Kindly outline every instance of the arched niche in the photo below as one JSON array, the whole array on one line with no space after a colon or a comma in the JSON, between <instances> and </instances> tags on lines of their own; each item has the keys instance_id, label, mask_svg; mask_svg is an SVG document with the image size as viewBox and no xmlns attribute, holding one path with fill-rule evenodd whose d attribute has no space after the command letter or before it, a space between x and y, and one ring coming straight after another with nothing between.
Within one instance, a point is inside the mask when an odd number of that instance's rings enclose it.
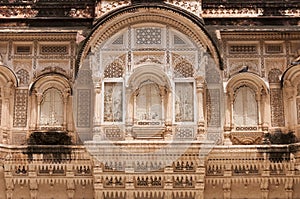
<instances>
[{"instance_id":1,"label":"arched niche","mask_svg":"<svg viewBox=\"0 0 300 199\"><path fill-rule=\"evenodd\" d=\"M230 129L231 133L231 141L235 144L259 144L262 140L264 131L269 130L265 128L267 120L265 112L266 112L269 96L269 87L267 83L260 77L256 74L247 72L242 72L244 73L239 73L230 78L226 86L226 106L227 108L225 117L227 129Z\"/></svg>"},{"instance_id":2,"label":"arched niche","mask_svg":"<svg viewBox=\"0 0 300 199\"><path fill-rule=\"evenodd\" d=\"M131 133L139 132L154 132L157 126L159 132L165 130L168 138L176 137L182 139L205 138L206 116L205 88L206 70L210 66L218 71L222 68L218 51L202 23L181 10L166 6L160 7L149 5L123 8L108 18L105 17L96 22L93 30L86 40L78 56L76 71L87 62L92 72L95 95L93 99L94 105L93 131L97 138L105 136L110 139L121 140L125 137L131 139ZM211 85L212 100L221 100L221 81ZM221 116L222 108L213 110L219 111L213 119L218 120ZM219 124L218 129L214 128L213 132L219 138L221 129ZM148 108L153 106L157 108ZM221 106L221 102L217 103Z\"/></svg>"},{"instance_id":3,"label":"arched niche","mask_svg":"<svg viewBox=\"0 0 300 199\"><path fill-rule=\"evenodd\" d=\"M95 24L93 29L80 50L75 69L75 77L84 60L89 54L90 52L94 53L101 49L109 38L113 38L112 43L125 46L129 44L125 43L122 43L122 36L133 36L131 35L116 35L116 33L129 26L133 26L137 24L148 23L159 24L171 27L185 35L189 35L190 40L192 40L197 47L202 49L210 54L215 62L219 69L223 69L219 52L216 45L211 38L204 26L201 19L195 17L182 10L172 6L164 5L165 6L159 5L154 6L152 5L139 5L135 6L129 6L121 8L118 12L114 12L107 16L99 19ZM185 41L176 35L174 37L174 42L185 44Z\"/></svg>"},{"instance_id":4,"label":"arched niche","mask_svg":"<svg viewBox=\"0 0 300 199\"><path fill-rule=\"evenodd\" d=\"M133 98L133 101L128 103L133 103L133 112L133 117L134 121L133 121L135 125L158 125L160 126L164 124L166 105L166 98L167 94L171 92L171 84L167 75L163 71L161 66L153 64L151 65L146 65L138 66L128 80L128 88L130 88L130 97Z\"/></svg>"},{"instance_id":5,"label":"arched niche","mask_svg":"<svg viewBox=\"0 0 300 199\"><path fill-rule=\"evenodd\" d=\"M281 79L281 83L283 91L283 97L285 108L285 118L287 122L286 123L287 130L295 131L298 138L300 135L300 83L300 64L295 64L297 65L290 66L283 74Z\"/></svg>"},{"instance_id":6,"label":"arched niche","mask_svg":"<svg viewBox=\"0 0 300 199\"><path fill-rule=\"evenodd\" d=\"M73 121L72 113L68 110L72 109L72 102L70 97L72 94L72 89L68 80L65 76L58 74L50 74L38 77L35 82L32 83L29 88L32 108L30 126L35 131L60 131L69 132L73 131Z\"/></svg>"}]
</instances>

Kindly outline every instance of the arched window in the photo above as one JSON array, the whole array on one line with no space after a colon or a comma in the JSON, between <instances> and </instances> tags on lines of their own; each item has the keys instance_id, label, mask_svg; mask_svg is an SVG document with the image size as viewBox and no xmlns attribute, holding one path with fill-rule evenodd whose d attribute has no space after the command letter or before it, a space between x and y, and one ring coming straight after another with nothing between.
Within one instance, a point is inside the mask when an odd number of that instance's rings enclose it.
<instances>
[{"instance_id":1,"label":"arched window","mask_svg":"<svg viewBox=\"0 0 300 199\"><path fill-rule=\"evenodd\" d=\"M58 89L54 88L50 88L44 92L43 95L41 103L40 120L40 125L45 126L43 125L52 126L62 126L63 124L63 116L64 116L63 112L64 108L63 99L61 92Z\"/></svg>"},{"instance_id":2,"label":"arched window","mask_svg":"<svg viewBox=\"0 0 300 199\"><path fill-rule=\"evenodd\" d=\"M235 95L233 111L234 121L235 125L240 126L248 126L257 125L258 123L258 119L257 102L255 98L255 94L253 90L250 88L246 86L242 86L236 90Z\"/></svg>"},{"instance_id":3,"label":"arched window","mask_svg":"<svg viewBox=\"0 0 300 199\"><path fill-rule=\"evenodd\" d=\"M158 85L150 81L144 85L140 88L136 98L136 114L138 121L146 120L150 120L154 121L161 120L162 112L162 104L160 92Z\"/></svg>"}]
</instances>

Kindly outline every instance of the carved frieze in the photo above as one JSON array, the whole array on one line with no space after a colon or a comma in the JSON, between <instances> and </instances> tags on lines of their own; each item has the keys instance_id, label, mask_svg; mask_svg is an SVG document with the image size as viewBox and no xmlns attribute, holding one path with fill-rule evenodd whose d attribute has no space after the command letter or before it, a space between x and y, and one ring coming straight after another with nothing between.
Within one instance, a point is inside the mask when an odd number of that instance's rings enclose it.
<instances>
[{"instance_id":1,"label":"carved frieze","mask_svg":"<svg viewBox=\"0 0 300 199\"><path fill-rule=\"evenodd\" d=\"M95 12L97 18L98 18L107 13L117 9L125 6L130 5L131 1L129 0L123 0L117 1L105 0L103 1L99 1L95 9L96 14Z\"/></svg>"},{"instance_id":2,"label":"carved frieze","mask_svg":"<svg viewBox=\"0 0 300 199\"><path fill-rule=\"evenodd\" d=\"M259 59L233 59L233 58L228 60L228 66L230 66L228 70L229 70L229 74L232 75L236 74L245 67L247 66L248 67L248 71L251 72L255 73L259 75L260 73L260 67L259 63L260 63Z\"/></svg>"},{"instance_id":3,"label":"carved frieze","mask_svg":"<svg viewBox=\"0 0 300 199\"><path fill-rule=\"evenodd\" d=\"M266 70L270 72L273 69L277 69L281 71L284 71L287 66L286 59L284 58L266 58L264 59L265 65L264 63Z\"/></svg>"},{"instance_id":4,"label":"carved frieze","mask_svg":"<svg viewBox=\"0 0 300 199\"><path fill-rule=\"evenodd\" d=\"M263 15L263 9L261 8L225 8L219 7L221 8L203 9L203 11L201 14L202 17L206 18L225 17L257 17Z\"/></svg>"},{"instance_id":5,"label":"carved frieze","mask_svg":"<svg viewBox=\"0 0 300 199\"><path fill-rule=\"evenodd\" d=\"M143 64L151 63L160 64L160 65L164 63L165 56L164 52L153 52L149 51L147 52L134 52L133 54L133 58L134 66L138 65Z\"/></svg>"},{"instance_id":6,"label":"carved frieze","mask_svg":"<svg viewBox=\"0 0 300 199\"><path fill-rule=\"evenodd\" d=\"M202 9L201 5L201 1L195 0L186 1L182 0L165 0L165 2L174 6L178 7L187 11L197 16L201 16L200 15Z\"/></svg>"},{"instance_id":7,"label":"carved frieze","mask_svg":"<svg viewBox=\"0 0 300 199\"><path fill-rule=\"evenodd\" d=\"M0 6L0 18L13 18L11 17L18 18L30 18L34 17L38 14L38 10L34 9L30 6L15 6L11 7L5 6Z\"/></svg>"}]
</instances>

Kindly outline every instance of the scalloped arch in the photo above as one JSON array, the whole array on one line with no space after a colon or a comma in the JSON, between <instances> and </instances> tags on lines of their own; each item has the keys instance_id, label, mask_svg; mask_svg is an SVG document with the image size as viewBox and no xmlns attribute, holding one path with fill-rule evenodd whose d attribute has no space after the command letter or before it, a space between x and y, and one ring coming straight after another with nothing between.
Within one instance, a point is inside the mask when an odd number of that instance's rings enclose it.
<instances>
[{"instance_id":1,"label":"scalloped arch","mask_svg":"<svg viewBox=\"0 0 300 199\"><path fill-rule=\"evenodd\" d=\"M177 8L171 6L163 5L156 6L150 5L144 6L130 6L121 8L115 12L108 16L103 17L95 24L94 28L86 40L79 54L76 65L75 73L77 74L80 66L84 59L88 54L91 50L92 53L98 50L102 43L122 29L130 25L145 23L155 23L167 25L176 29L184 34L188 35L195 43L199 48L203 48L205 51L209 51L215 61L216 65L221 69L223 69L219 52L215 44L206 30L200 18L191 15Z\"/></svg>"}]
</instances>

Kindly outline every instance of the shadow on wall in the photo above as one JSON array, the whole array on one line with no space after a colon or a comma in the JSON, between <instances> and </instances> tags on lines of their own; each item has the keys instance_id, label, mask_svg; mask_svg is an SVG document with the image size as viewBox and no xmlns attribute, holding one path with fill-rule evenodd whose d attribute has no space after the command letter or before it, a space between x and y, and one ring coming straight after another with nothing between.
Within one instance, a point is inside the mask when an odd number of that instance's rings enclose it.
<instances>
[{"instance_id":1,"label":"shadow on wall","mask_svg":"<svg viewBox=\"0 0 300 199\"><path fill-rule=\"evenodd\" d=\"M270 133L266 134L264 140L264 144L277 145L284 145L282 146L277 146L279 147L272 146L269 148L264 149L264 152L266 152L268 156L268 159L272 162L276 162L291 161L291 154L295 152L296 148L291 144L298 142L298 140L293 131L289 131L288 133L284 133L279 129L274 132L275 133Z\"/></svg>"},{"instance_id":2,"label":"shadow on wall","mask_svg":"<svg viewBox=\"0 0 300 199\"><path fill-rule=\"evenodd\" d=\"M298 142L298 140L293 131L290 131L286 134L284 133L279 129L272 133L274 134L270 133L266 134L265 137L265 144L290 144Z\"/></svg>"},{"instance_id":3,"label":"shadow on wall","mask_svg":"<svg viewBox=\"0 0 300 199\"><path fill-rule=\"evenodd\" d=\"M44 162L55 163L59 163L70 160L72 148L69 146L72 145L71 137L65 132L33 132L27 141L28 145L25 152L24 153L28 155L28 160L31 161L34 159L34 154L42 154L42 157Z\"/></svg>"}]
</instances>

